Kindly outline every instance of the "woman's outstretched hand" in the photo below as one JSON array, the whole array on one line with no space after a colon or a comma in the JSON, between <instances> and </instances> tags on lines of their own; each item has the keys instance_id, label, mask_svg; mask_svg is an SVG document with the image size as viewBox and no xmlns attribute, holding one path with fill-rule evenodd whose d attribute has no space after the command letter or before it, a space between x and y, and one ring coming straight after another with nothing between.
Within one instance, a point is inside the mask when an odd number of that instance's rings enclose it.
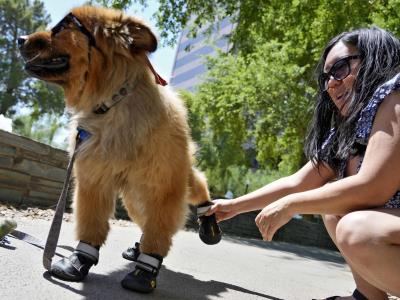
<instances>
[{"instance_id":1,"label":"woman's outstretched hand","mask_svg":"<svg viewBox=\"0 0 400 300\"><path fill-rule=\"evenodd\" d=\"M277 230L290 221L294 214L289 211L288 201L284 198L281 199L270 204L263 209L256 217L255 222L258 227L261 234L264 240L271 241L273 237Z\"/></svg>"},{"instance_id":2,"label":"woman's outstretched hand","mask_svg":"<svg viewBox=\"0 0 400 300\"><path fill-rule=\"evenodd\" d=\"M211 215L215 213L216 218L217 222L223 221L231 218L237 215L238 213L234 208L234 201L232 200L220 199L215 199L217 200L212 200L213 204L210 208L206 213L207 216Z\"/></svg>"}]
</instances>

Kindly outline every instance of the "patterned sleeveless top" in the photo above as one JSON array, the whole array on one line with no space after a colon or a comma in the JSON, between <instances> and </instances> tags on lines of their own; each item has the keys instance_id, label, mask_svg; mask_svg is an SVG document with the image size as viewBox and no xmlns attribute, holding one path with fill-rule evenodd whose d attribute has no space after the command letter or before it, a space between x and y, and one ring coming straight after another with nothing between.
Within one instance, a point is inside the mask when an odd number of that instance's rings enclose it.
<instances>
[{"instance_id":1,"label":"patterned sleeveless top","mask_svg":"<svg viewBox=\"0 0 400 300\"><path fill-rule=\"evenodd\" d=\"M366 147L371 133L374 119L377 112L380 104L384 101L385 97L395 90L400 90L400 72L390 80L381 85L374 93L369 103L362 109L357 125L355 142L362 146ZM393 197L387 201L383 207L386 208L400 208L400 189L393 196ZM339 179L344 177L347 161L343 161L340 165L339 172ZM322 145L322 149L328 144L330 143L336 129L332 128L330 133L328 137ZM358 172L361 166L364 156L363 151L360 155L360 162L358 166L357 171Z\"/></svg>"}]
</instances>

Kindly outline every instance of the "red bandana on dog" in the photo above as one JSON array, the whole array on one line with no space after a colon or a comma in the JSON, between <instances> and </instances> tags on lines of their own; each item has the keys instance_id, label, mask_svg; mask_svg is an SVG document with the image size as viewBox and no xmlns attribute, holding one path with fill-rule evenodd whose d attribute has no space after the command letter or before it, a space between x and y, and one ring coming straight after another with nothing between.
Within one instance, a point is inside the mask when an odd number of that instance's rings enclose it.
<instances>
[{"instance_id":1,"label":"red bandana on dog","mask_svg":"<svg viewBox=\"0 0 400 300\"><path fill-rule=\"evenodd\" d=\"M147 56L146 58L146 62L148 66L152 72L154 74L156 83L162 86L166 86L167 84L167 82L156 72L151 63L149 59L148 58Z\"/></svg>"}]
</instances>

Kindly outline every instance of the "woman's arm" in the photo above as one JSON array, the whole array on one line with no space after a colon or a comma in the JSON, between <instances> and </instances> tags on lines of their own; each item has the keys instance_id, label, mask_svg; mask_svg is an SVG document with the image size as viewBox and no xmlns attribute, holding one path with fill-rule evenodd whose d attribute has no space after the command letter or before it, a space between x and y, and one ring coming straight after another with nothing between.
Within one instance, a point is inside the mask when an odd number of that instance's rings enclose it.
<instances>
[{"instance_id":1,"label":"woman's arm","mask_svg":"<svg viewBox=\"0 0 400 300\"><path fill-rule=\"evenodd\" d=\"M267 205L287 195L319 187L330 181L334 178L334 172L326 166L322 165L320 166L319 170L309 162L294 174L277 180L255 191L232 200L215 200L213 205L207 214L208 215L215 213L218 221L220 221L231 218L236 215L242 213L261 209Z\"/></svg>"},{"instance_id":2,"label":"woman's arm","mask_svg":"<svg viewBox=\"0 0 400 300\"><path fill-rule=\"evenodd\" d=\"M277 230L288 222L296 214L344 214L356 210L382 206L400 188L400 92L390 94L380 106L376 115L361 169L357 174L320 187L316 189L288 195L265 207L256 218L256 223L264 239L270 241Z\"/></svg>"},{"instance_id":3,"label":"woman's arm","mask_svg":"<svg viewBox=\"0 0 400 300\"><path fill-rule=\"evenodd\" d=\"M321 166L319 172L316 167L313 166L311 162L309 162L294 174L277 180L255 191L237 198L233 201L235 206L239 213L257 210L263 208L267 205L287 195L313 189L322 186L334 178L334 174L333 171L325 166Z\"/></svg>"},{"instance_id":4,"label":"woman's arm","mask_svg":"<svg viewBox=\"0 0 400 300\"><path fill-rule=\"evenodd\" d=\"M329 184L311 191L295 194L288 196L291 209L293 213L312 214L344 214L354 210L362 209L381 206L392 197L400 187L400 93L396 92L389 95L382 103L379 108L375 118L371 134L361 168L357 174Z\"/></svg>"}]
</instances>

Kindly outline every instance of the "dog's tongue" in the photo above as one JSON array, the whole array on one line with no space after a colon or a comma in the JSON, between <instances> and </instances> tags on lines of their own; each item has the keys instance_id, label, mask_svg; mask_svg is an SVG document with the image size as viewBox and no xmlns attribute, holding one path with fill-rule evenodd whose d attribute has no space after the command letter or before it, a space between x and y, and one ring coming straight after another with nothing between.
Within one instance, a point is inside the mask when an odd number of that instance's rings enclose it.
<instances>
[{"instance_id":1,"label":"dog's tongue","mask_svg":"<svg viewBox=\"0 0 400 300\"><path fill-rule=\"evenodd\" d=\"M156 83L162 86L166 86L167 84L167 82L156 72L151 63L149 59L148 60L148 56L147 58L146 56L147 64L149 67L152 73L154 74Z\"/></svg>"}]
</instances>

